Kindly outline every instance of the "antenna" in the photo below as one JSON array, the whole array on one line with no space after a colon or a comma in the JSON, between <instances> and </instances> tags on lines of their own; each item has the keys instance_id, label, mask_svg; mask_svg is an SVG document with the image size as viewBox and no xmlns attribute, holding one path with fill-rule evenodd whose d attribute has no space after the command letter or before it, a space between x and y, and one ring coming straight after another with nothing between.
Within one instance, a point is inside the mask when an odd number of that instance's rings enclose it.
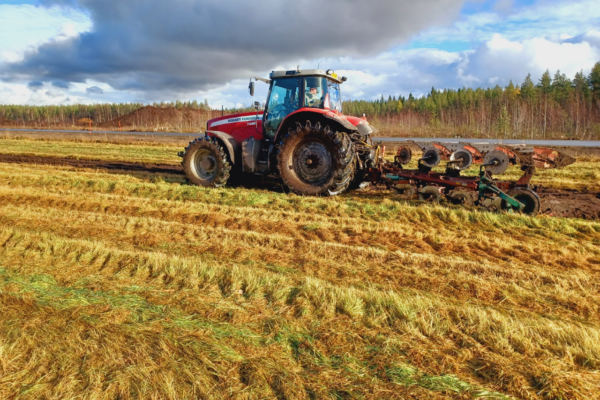
<instances>
[{"instance_id":1,"label":"antenna","mask_svg":"<svg viewBox=\"0 0 600 400\"><path fill-rule=\"evenodd\" d=\"M317 69L319 69L320 65L320 63L319 61Z\"/></svg>"}]
</instances>

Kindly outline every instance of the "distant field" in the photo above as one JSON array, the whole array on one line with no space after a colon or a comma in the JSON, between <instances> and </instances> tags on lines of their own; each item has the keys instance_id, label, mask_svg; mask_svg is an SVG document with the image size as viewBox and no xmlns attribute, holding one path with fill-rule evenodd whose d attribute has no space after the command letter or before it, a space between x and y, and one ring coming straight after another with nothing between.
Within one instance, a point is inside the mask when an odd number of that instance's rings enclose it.
<instances>
[{"instance_id":1,"label":"distant field","mask_svg":"<svg viewBox=\"0 0 600 400\"><path fill-rule=\"evenodd\" d=\"M467 398L600 399L600 223L571 219L500 214L390 200L383 195L349 193L333 198L306 198L285 194L276 189L244 188L204 189L184 184L182 175L95 171L67 167L0 164L0 398L39 398L274 399L418 399ZM0 153L48 155L153 163L177 163L180 147L145 144L118 144L0 139ZM564 170L541 172L538 183L568 187L596 187L598 159L590 158Z\"/></svg>"}]
</instances>

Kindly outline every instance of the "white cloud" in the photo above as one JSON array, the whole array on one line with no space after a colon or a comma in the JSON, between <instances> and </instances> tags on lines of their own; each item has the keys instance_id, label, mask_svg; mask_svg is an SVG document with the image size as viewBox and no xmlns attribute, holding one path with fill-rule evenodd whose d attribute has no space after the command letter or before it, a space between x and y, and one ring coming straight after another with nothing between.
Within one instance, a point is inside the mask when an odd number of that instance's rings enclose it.
<instances>
[{"instance_id":1,"label":"white cloud","mask_svg":"<svg viewBox=\"0 0 600 400\"><path fill-rule=\"evenodd\" d=\"M512 80L516 84L520 84L529 72L536 81L547 68L553 73L559 69L571 78L582 69L587 74L596 62L600 61L600 47L590 43L582 38L597 37L595 31L580 36L577 43L556 42L543 38L533 38L520 41L510 40L497 34L474 50L462 52L449 52L432 49L407 49L385 53L370 59L321 60L321 64L338 70L340 74L348 76L349 80L343 86L343 94L345 98L362 98L375 99L383 95L407 95L411 92L418 96L427 94L433 85L436 89L451 88L506 85Z\"/></svg>"},{"instance_id":2,"label":"white cloud","mask_svg":"<svg viewBox=\"0 0 600 400\"><path fill-rule=\"evenodd\" d=\"M435 27L415 36L414 41L421 44L425 43L442 44L448 41L458 42L479 43L489 40L497 33L511 40L523 40L535 37L548 37L554 40L560 40L562 36L575 36L583 32L597 29L600 22L600 8L597 0L561 0L541 1L531 6L508 8L509 3L502 0L498 2L502 12L483 12L464 16L449 27Z\"/></svg>"},{"instance_id":3,"label":"white cloud","mask_svg":"<svg viewBox=\"0 0 600 400\"><path fill-rule=\"evenodd\" d=\"M553 72L559 70L571 78L582 69L588 71L592 68L595 62L600 61L600 49L585 41L578 43L557 43L544 38L536 38L519 41L511 41L497 34L493 38L482 45L473 53L468 56L469 63L467 71L477 77L483 82L498 76L497 83L506 84L511 79L519 83L530 72L534 78L539 78L544 71L548 69Z\"/></svg>"},{"instance_id":4,"label":"white cloud","mask_svg":"<svg viewBox=\"0 0 600 400\"><path fill-rule=\"evenodd\" d=\"M36 47L52 38L64 39L89 30L91 26L91 21L85 13L71 9L58 7L47 8L24 4L18 5L0 4L0 62L15 62L21 60L26 50Z\"/></svg>"}]
</instances>

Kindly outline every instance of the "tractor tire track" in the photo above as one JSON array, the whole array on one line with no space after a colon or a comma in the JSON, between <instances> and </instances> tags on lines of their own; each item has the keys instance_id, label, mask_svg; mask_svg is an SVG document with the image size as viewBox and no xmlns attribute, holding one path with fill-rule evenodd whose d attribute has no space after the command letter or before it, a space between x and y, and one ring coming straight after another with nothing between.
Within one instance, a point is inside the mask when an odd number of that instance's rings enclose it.
<instances>
[{"instance_id":1,"label":"tractor tire track","mask_svg":"<svg viewBox=\"0 0 600 400\"><path fill-rule=\"evenodd\" d=\"M80 168L89 168L132 171L154 173L183 174L183 169L180 165L164 164L140 163L117 161L82 159L76 159L45 156L26 155L18 154L0 154L0 163L31 164L66 166L70 166Z\"/></svg>"}]
</instances>

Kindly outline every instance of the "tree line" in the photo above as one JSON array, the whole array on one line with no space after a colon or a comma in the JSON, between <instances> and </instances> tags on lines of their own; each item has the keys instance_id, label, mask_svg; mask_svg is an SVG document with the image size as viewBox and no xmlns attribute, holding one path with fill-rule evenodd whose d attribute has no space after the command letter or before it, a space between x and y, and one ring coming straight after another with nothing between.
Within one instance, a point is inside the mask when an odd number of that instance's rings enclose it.
<instances>
[{"instance_id":1,"label":"tree line","mask_svg":"<svg viewBox=\"0 0 600 400\"><path fill-rule=\"evenodd\" d=\"M506 87L449 89L439 90L434 88L425 96L390 96L376 100L349 100L342 102L345 115L366 116L384 135L403 136L488 137L543 139L557 138L600 139L600 61L593 68L587 77L582 70L571 79L559 71L553 75L548 71L536 82L528 75L520 85L516 85L511 81ZM145 106L141 103L129 103L107 104L83 104L52 106L0 105L0 125L32 127L77 125L81 121L99 123L114 120ZM149 105L162 108L171 107L179 109L185 108L211 111L207 100L200 102L195 100L186 102L179 101L154 103ZM241 109L224 109L225 114L251 110L245 107Z\"/></svg>"},{"instance_id":2,"label":"tree line","mask_svg":"<svg viewBox=\"0 0 600 400\"><path fill-rule=\"evenodd\" d=\"M95 123L101 123L114 120L148 105L141 103L104 103L102 104L85 104L41 106L21 105L0 105L0 125L22 126L27 127L58 125L66 126L77 125L82 121L86 123L91 120ZM162 108L173 107L179 109L194 109L210 111L207 99L203 102L193 101L183 102L178 100L174 102L164 102L148 104L155 107Z\"/></svg>"},{"instance_id":3,"label":"tree line","mask_svg":"<svg viewBox=\"0 0 600 400\"><path fill-rule=\"evenodd\" d=\"M518 138L543 139L556 138L600 139L600 61L587 77L582 70L571 79L559 71L553 75L548 71L535 83L529 73L520 86L511 82L505 87L496 86L492 88L470 88L438 90L433 88L428 95L416 98L410 93L408 97L392 96L373 101L353 100L343 102L344 113L348 115L365 115L389 133L404 136L435 132L442 136Z\"/></svg>"}]
</instances>

